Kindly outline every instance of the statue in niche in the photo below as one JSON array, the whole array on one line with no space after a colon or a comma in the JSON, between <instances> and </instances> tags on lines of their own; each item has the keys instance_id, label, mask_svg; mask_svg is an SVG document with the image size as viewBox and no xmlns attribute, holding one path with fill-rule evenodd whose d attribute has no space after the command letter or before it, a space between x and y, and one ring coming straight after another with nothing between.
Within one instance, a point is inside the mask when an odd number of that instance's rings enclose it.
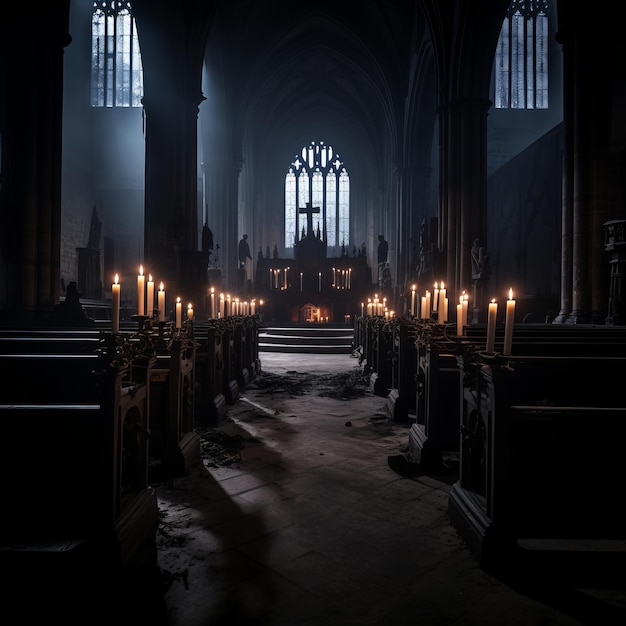
<instances>
[{"instance_id":1,"label":"statue in niche","mask_svg":"<svg viewBox=\"0 0 626 626\"><path fill-rule=\"evenodd\" d=\"M481 241L478 238L474 240L471 250L472 270L472 278L474 279L485 280L489 278L491 273L490 262L490 258L486 248L481 245Z\"/></svg>"}]
</instances>

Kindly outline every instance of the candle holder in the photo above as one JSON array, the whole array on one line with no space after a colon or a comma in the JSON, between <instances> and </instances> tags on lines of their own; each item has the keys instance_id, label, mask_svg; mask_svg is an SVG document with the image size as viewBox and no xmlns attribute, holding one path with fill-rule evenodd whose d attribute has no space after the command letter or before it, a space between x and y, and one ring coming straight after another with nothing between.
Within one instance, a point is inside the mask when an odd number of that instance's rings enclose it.
<instances>
[{"instance_id":1,"label":"candle holder","mask_svg":"<svg viewBox=\"0 0 626 626\"><path fill-rule=\"evenodd\" d=\"M143 333L144 329L145 321L151 318L149 317L152 317L148 315L144 315L134 314L130 316L130 320L137 322L138 326L138 331Z\"/></svg>"}]
</instances>

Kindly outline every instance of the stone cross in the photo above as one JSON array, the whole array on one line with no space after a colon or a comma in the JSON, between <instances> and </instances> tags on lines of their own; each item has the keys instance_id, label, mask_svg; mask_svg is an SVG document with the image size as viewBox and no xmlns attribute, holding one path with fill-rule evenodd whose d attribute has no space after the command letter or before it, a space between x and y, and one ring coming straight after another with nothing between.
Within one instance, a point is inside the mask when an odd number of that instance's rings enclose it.
<instances>
[{"instance_id":1,"label":"stone cross","mask_svg":"<svg viewBox=\"0 0 626 626\"><path fill-rule=\"evenodd\" d=\"M313 233L313 213L320 213L320 207L312 207L310 202L306 202L306 208L299 208L299 213L302 214L306 213L307 217L307 234Z\"/></svg>"}]
</instances>

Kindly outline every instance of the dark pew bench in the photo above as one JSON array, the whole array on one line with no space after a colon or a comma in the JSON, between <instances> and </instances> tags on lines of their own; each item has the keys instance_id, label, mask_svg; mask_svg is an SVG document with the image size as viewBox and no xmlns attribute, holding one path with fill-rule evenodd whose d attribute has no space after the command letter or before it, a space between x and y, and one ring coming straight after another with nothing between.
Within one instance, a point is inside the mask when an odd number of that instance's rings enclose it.
<instances>
[{"instance_id":1,"label":"dark pew bench","mask_svg":"<svg viewBox=\"0 0 626 626\"><path fill-rule=\"evenodd\" d=\"M508 559L520 553L524 540L626 540L626 518L618 492L626 476L622 456L623 443L626 436L626 401L623 396L623 382L626 369L626 357L558 356L493 357L482 355L477 361L463 363L466 384L463 390L462 433L460 475L449 496L449 516L483 566L487 568L505 567Z\"/></svg>"},{"instance_id":2,"label":"dark pew bench","mask_svg":"<svg viewBox=\"0 0 626 626\"><path fill-rule=\"evenodd\" d=\"M195 430L195 406L196 344L191 333L191 325L187 324L184 330L174 333L165 341L161 337L157 342L155 363L150 372L150 439L151 479L184 475L200 462L200 439Z\"/></svg>"},{"instance_id":3,"label":"dark pew bench","mask_svg":"<svg viewBox=\"0 0 626 626\"><path fill-rule=\"evenodd\" d=\"M138 359L133 362L119 360L108 349L96 354L48 353L0 354L0 418L2 425L2 451L0 465L7 513L0 519L0 557L5 565L18 569L25 562L57 572L68 572L86 566L96 557L105 572L126 567L144 543L153 540L158 520L156 496L147 483L148 455L147 451L149 382L148 375L152 362Z\"/></svg>"}]
</instances>

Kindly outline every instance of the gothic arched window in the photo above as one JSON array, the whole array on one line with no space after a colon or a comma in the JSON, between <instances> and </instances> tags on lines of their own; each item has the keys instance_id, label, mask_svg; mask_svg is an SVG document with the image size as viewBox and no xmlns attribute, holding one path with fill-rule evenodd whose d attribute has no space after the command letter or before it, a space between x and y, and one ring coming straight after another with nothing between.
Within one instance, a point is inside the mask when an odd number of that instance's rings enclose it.
<instances>
[{"instance_id":1,"label":"gothic arched window","mask_svg":"<svg viewBox=\"0 0 626 626\"><path fill-rule=\"evenodd\" d=\"M512 0L504 20L497 45L495 61L495 107L517 109L548 109L548 0Z\"/></svg>"},{"instance_id":2,"label":"gothic arched window","mask_svg":"<svg viewBox=\"0 0 626 626\"><path fill-rule=\"evenodd\" d=\"M313 142L308 146L304 146L290 166L285 178L285 247L290 248L306 233L307 219L299 210L309 206L320 211L313 214L313 230L315 234L319 233L329 247L349 246L350 180L343 163L332 147L321 142Z\"/></svg>"},{"instance_id":3,"label":"gothic arched window","mask_svg":"<svg viewBox=\"0 0 626 626\"><path fill-rule=\"evenodd\" d=\"M96 0L93 5L92 26L91 79L91 105L95 107L140 107L143 88L143 79L140 49L131 4L128 0Z\"/></svg>"}]
</instances>

